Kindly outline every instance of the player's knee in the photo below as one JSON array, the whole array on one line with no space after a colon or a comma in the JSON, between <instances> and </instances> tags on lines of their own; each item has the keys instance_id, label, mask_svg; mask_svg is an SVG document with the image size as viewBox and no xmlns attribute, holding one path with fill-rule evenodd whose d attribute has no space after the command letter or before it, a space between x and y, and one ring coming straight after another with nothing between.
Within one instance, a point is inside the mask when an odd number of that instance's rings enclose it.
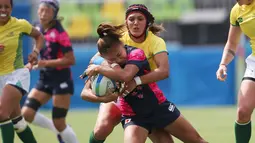
<instances>
[{"instance_id":1,"label":"player's knee","mask_svg":"<svg viewBox=\"0 0 255 143\"><path fill-rule=\"evenodd\" d=\"M4 120L10 119L9 118L10 113L9 115L9 113L5 111L1 111L1 108L0 111L0 122Z\"/></svg>"},{"instance_id":2,"label":"player's knee","mask_svg":"<svg viewBox=\"0 0 255 143\"><path fill-rule=\"evenodd\" d=\"M9 119L10 115L10 112L9 111L4 109L5 108L1 108L1 103L0 106L0 122L5 120Z\"/></svg>"},{"instance_id":3,"label":"player's knee","mask_svg":"<svg viewBox=\"0 0 255 143\"><path fill-rule=\"evenodd\" d=\"M31 109L36 112L38 111L38 110L41 106L41 104L37 99L33 98L27 98L25 102L24 107L30 108Z\"/></svg>"},{"instance_id":4,"label":"player's knee","mask_svg":"<svg viewBox=\"0 0 255 143\"><path fill-rule=\"evenodd\" d=\"M238 107L237 112L237 122L240 123L246 123L250 121L251 117L252 111L250 111L250 109L246 107Z\"/></svg>"},{"instance_id":5,"label":"player's knee","mask_svg":"<svg viewBox=\"0 0 255 143\"><path fill-rule=\"evenodd\" d=\"M105 138L113 131L114 125L112 122L105 120L106 121L98 122L97 123L94 129L94 134L96 138L102 138L100 139L104 138L103 139Z\"/></svg>"},{"instance_id":6,"label":"player's knee","mask_svg":"<svg viewBox=\"0 0 255 143\"><path fill-rule=\"evenodd\" d=\"M22 109L22 114L25 120L26 121L30 123L32 123L35 115L35 111L33 111L33 110L26 107L22 107L25 109Z\"/></svg>"},{"instance_id":7,"label":"player's knee","mask_svg":"<svg viewBox=\"0 0 255 143\"><path fill-rule=\"evenodd\" d=\"M24 117L26 121L31 123L33 121L35 114L39 108L40 108L41 104L37 99L31 98L27 98L26 102L25 103L23 108L22 109L22 114Z\"/></svg>"},{"instance_id":8,"label":"player's knee","mask_svg":"<svg viewBox=\"0 0 255 143\"><path fill-rule=\"evenodd\" d=\"M18 133L22 132L23 131L27 128L27 124L23 117L22 116L18 116L20 117L17 117L13 119L12 118L12 122L14 126L14 130Z\"/></svg>"},{"instance_id":9,"label":"player's knee","mask_svg":"<svg viewBox=\"0 0 255 143\"><path fill-rule=\"evenodd\" d=\"M68 110L68 109L56 107L53 107L52 116L54 125L57 130L60 131L64 130L66 126L65 122L65 118L67 114Z\"/></svg>"}]
</instances>

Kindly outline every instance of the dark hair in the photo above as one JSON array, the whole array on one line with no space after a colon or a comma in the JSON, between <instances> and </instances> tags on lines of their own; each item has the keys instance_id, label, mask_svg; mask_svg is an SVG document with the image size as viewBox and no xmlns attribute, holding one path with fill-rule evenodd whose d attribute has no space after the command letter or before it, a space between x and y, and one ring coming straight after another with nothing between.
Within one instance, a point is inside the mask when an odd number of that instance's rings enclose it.
<instances>
[{"instance_id":1,"label":"dark hair","mask_svg":"<svg viewBox=\"0 0 255 143\"><path fill-rule=\"evenodd\" d=\"M131 12L138 11L144 14L147 20L147 24L146 29L148 28L153 34L158 35L160 32L165 31L165 30L162 24L159 25L154 23L155 22L155 18L154 17L148 9L144 4L134 4L130 5L126 11L126 20L127 18Z\"/></svg>"},{"instance_id":2,"label":"dark hair","mask_svg":"<svg viewBox=\"0 0 255 143\"><path fill-rule=\"evenodd\" d=\"M97 30L98 36L99 34L99 39L97 43L99 53L102 54L103 54L107 53L108 49L113 46L113 45L121 42L120 39L123 35L125 27L125 25L124 24L115 26L110 24L105 23L101 23L98 27Z\"/></svg>"},{"instance_id":3,"label":"dark hair","mask_svg":"<svg viewBox=\"0 0 255 143\"><path fill-rule=\"evenodd\" d=\"M13 7L13 0L10 0L11 7Z\"/></svg>"},{"instance_id":4,"label":"dark hair","mask_svg":"<svg viewBox=\"0 0 255 143\"><path fill-rule=\"evenodd\" d=\"M161 24L159 25L154 23L148 27L149 31L151 31L153 34L158 35L161 33L159 32L165 31L165 27L164 29L163 24Z\"/></svg>"}]
</instances>

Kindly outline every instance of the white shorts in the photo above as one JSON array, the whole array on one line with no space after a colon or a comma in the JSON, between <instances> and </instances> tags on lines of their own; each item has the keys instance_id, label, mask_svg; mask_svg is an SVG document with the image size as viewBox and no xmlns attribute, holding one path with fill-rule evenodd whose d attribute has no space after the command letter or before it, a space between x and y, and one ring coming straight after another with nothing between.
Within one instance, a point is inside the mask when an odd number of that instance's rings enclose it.
<instances>
[{"instance_id":1,"label":"white shorts","mask_svg":"<svg viewBox=\"0 0 255 143\"><path fill-rule=\"evenodd\" d=\"M27 92L29 91L30 81L30 73L28 68L20 68L22 69L18 69L9 74L0 76L0 97L2 94L2 90L6 84L9 84L14 85L19 87Z\"/></svg>"}]
</instances>

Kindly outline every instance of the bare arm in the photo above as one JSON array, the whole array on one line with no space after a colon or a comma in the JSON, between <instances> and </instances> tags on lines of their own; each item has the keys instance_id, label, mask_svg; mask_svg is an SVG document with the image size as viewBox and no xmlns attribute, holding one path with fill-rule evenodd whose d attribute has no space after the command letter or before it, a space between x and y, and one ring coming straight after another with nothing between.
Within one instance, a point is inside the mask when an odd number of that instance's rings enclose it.
<instances>
[{"instance_id":1,"label":"bare arm","mask_svg":"<svg viewBox=\"0 0 255 143\"><path fill-rule=\"evenodd\" d=\"M29 36L33 37L35 40L35 42L34 51L38 53L36 54L39 54L39 52L42 48L44 43L44 38L42 34L38 30L33 27L31 32Z\"/></svg>"},{"instance_id":2,"label":"bare arm","mask_svg":"<svg viewBox=\"0 0 255 143\"><path fill-rule=\"evenodd\" d=\"M47 60L47 62L45 66L48 67L63 67L73 65L75 64L75 58L73 52L74 51L70 51L70 52L65 53L63 57L58 59L55 59Z\"/></svg>"},{"instance_id":3,"label":"bare arm","mask_svg":"<svg viewBox=\"0 0 255 143\"><path fill-rule=\"evenodd\" d=\"M117 99L118 97L119 96L115 93L107 93L109 94L101 97L97 96L94 94L93 93L91 87L91 82L89 79L85 84L85 85L81 93L81 98L84 100L91 102L100 103L98 102L103 102L105 103L113 101Z\"/></svg>"},{"instance_id":4,"label":"bare arm","mask_svg":"<svg viewBox=\"0 0 255 143\"><path fill-rule=\"evenodd\" d=\"M227 77L227 66L234 58L238 44L239 44L240 38L242 32L240 28L240 27L230 25L229 34L227 42L224 48L224 49L221 61L218 69L216 73L216 75L217 79L221 81L225 81Z\"/></svg>"},{"instance_id":5,"label":"bare arm","mask_svg":"<svg viewBox=\"0 0 255 143\"><path fill-rule=\"evenodd\" d=\"M127 64L123 70L120 66L116 66L113 68L108 67L110 66L99 66L98 68L94 69L99 73L111 79L116 81L127 82L131 81L139 70L139 69L136 65L130 64L128 64L128 66Z\"/></svg>"},{"instance_id":6,"label":"bare arm","mask_svg":"<svg viewBox=\"0 0 255 143\"><path fill-rule=\"evenodd\" d=\"M238 26L234 26L230 25L229 33L227 42L224 48L223 54L222 57L220 64L221 65L228 65L234 58L238 44L239 44L241 35L242 32L240 27Z\"/></svg>"},{"instance_id":7,"label":"bare arm","mask_svg":"<svg viewBox=\"0 0 255 143\"><path fill-rule=\"evenodd\" d=\"M157 66L157 68L153 71L145 75L141 76L140 77L143 85L144 84L148 84L154 82L155 82L168 78L169 74L169 69L168 56L166 52L164 52L162 53L156 54L154 57L154 61L156 62Z\"/></svg>"}]
</instances>

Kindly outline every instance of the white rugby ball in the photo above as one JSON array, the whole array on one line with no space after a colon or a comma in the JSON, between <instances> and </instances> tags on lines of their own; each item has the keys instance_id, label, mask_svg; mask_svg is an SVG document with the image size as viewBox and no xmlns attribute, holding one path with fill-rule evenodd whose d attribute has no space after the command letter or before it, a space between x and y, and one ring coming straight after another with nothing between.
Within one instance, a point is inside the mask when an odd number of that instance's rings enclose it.
<instances>
[{"instance_id":1,"label":"white rugby ball","mask_svg":"<svg viewBox=\"0 0 255 143\"><path fill-rule=\"evenodd\" d=\"M95 95L99 96L103 96L109 91L113 91L117 88L116 87L115 81L112 80L108 78L107 77L100 74L96 75L92 81L91 85L92 87L92 91Z\"/></svg>"}]
</instances>

